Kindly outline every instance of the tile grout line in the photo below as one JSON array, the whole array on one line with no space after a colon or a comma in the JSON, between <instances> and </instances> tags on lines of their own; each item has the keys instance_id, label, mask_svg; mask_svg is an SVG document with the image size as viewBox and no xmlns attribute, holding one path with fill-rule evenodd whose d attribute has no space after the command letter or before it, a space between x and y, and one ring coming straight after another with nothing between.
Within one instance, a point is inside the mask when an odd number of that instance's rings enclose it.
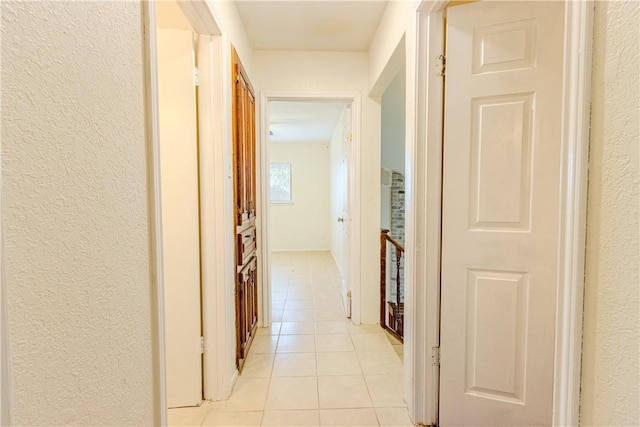
<instances>
[{"instance_id":1,"label":"tile grout line","mask_svg":"<svg viewBox=\"0 0 640 427\"><path fill-rule=\"evenodd\" d=\"M287 286L282 311L282 317L279 322L280 326L277 332L276 344L269 374L264 406L260 414L260 425L264 424L266 412L291 411L289 412L306 411L310 409L279 409L267 410L266 403L269 397L274 376L275 362L278 354L299 354L304 352L294 351L290 353L278 353L280 345L280 340L283 336L284 313L292 301L310 301L306 299L289 300L292 291L301 291L298 285L312 292L310 300L312 308L300 309L300 305L309 307L307 303L295 303L296 307L289 310L311 311L312 318L310 322L313 326L313 334L296 333L296 329L292 335L302 336L309 335L313 336L316 387L317 397L316 401L317 405L315 420L321 426L321 416L319 384L320 382L318 336L316 327L319 322L333 322L331 317L320 319L316 319L317 312L323 310L319 303L324 300L318 291L322 281L327 280L317 276L323 276L317 273L307 259L307 264L299 276L303 283L294 285L294 278L288 278ZM371 390L367 381L359 351L355 348L354 335L370 335L369 329L362 330L358 333L347 326L346 334L333 332L329 334L319 334L321 335L340 336L349 335L348 341L353 348L353 352L358 368L359 376L364 380L371 406L365 407L341 408L325 408L329 410L354 410L373 409L378 425L382 424L372 398ZM395 353L393 344L387 341L391 351ZM296 275L301 271L294 268L290 270ZM301 321L296 317L295 322L307 321L308 317ZM201 426L206 419L207 410L201 423ZM351 376L352 374L344 374L337 377ZM298 293L295 297L302 297ZM334 353L348 353L338 351ZM316 265L316 269L321 268Z\"/></svg>"},{"instance_id":2,"label":"tile grout line","mask_svg":"<svg viewBox=\"0 0 640 427\"><path fill-rule=\"evenodd\" d=\"M371 393L368 382L367 382L363 367L358 356L358 352L353 341L352 333L349 334L351 340L354 347L354 351L356 355L356 359L361 371L362 376L371 404L371 405L379 427L381 424Z\"/></svg>"},{"instance_id":3,"label":"tile grout line","mask_svg":"<svg viewBox=\"0 0 640 427\"><path fill-rule=\"evenodd\" d=\"M318 345L316 337L316 327L315 314L314 316L313 323L314 333L313 338L314 336L314 345L316 364L316 384L317 400L318 414L317 412L318 420L318 425L321 426L320 403L320 392L319 388L320 382L318 352ZM312 301L314 308L316 304L316 297L314 294Z\"/></svg>"}]
</instances>

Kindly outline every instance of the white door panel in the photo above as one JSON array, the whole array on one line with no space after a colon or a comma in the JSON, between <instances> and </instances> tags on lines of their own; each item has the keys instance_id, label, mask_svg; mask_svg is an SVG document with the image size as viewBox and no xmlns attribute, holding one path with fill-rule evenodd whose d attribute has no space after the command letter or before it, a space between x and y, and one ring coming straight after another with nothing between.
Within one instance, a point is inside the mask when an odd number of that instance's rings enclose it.
<instances>
[{"instance_id":1,"label":"white door panel","mask_svg":"<svg viewBox=\"0 0 640 427\"><path fill-rule=\"evenodd\" d=\"M193 73L195 63L192 32L187 30L158 29L158 62L161 176L163 258L164 274L166 338L167 394L168 407L196 406L202 400L202 372L200 342L201 328L200 281L199 211L197 161L196 101Z\"/></svg>"},{"instance_id":2,"label":"white door panel","mask_svg":"<svg viewBox=\"0 0 640 427\"><path fill-rule=\"evenodd\" d=\"M552 420L555 306L557 278L562 66L564 7L562 2L537 2L480 2L448 8L447 20L443 202L441 365L440 425L550 425Z\"/></svg>"},{"instance_id":3,"label":"white door panel","mask_svg":"<svg viewBox=\"0 0 640 427\"><path fill-rule=\"evenodd\" d=\"M340 168L341 199L342 209L341 215L343 232L340 244L342 247L344 256L341 260L342 264L340 269L343 275L342 280L342 289L341 291L346 314L347 317L351 317L351 298L347 296L350 295L350 287L348 278L350 277L349 265L350 255L349 234L350 220L349 203L350 197L349 192L352 187L353 177L350 176L349 158L352 145L350 142L352 132L351 125L351 107L350 105L345 108L345 123L342 138L342 156Z\"/></svg>"}]
</instances>

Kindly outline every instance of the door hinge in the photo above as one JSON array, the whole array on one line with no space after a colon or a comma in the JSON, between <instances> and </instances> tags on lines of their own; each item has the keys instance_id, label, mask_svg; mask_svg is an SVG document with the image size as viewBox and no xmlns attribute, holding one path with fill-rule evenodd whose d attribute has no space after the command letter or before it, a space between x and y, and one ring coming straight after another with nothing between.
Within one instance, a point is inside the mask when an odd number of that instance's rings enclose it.
<instances>
[{"instance_id":1,"label":"door hinge","mask_svg":"<svg viewBox=\"0 0 640 427\"><path fill-rule=\"evenodd\" d=\"M439 346L435 346L433 347L432 348L432 365L435 366L440 366L440 348Z\"/></svg>"},{"instance_id":2,"label":"door hinge","mask_svg":"<svg viewBox=\"0 0 640 427\"><path fill-rule=\"evenodd\" d=\"M443 55L439 55L436 59L437 63L436 65L438 72L437 71L437 76L443 76L444 78L446 71L446 57Z\"/></svg>"},{"instance_id":3,"label":"door hinge","mask_svg":"<svg viewBox=\"0 0 640 427\"><path fill-rule=\"evenodd\" d=\"M200 348L201 354L204 354L205 352L205 341L203 336L201 336L200 339Z\"/></svg>"},{"instance_id":4,"label":"door hinge","mask_svg":"<svg viewBox=\"0 0 640 427\"><path fill-rule=\"evenodd\" d=\"M353 138L353 135L350 133L348 133L346 137L346 138L348 142L352 142Z\"/></svg>"},{"instance_id":5,"label":"door hinge","mask_svg":"<svg viewBox=\"0 0 640 427\"><path fill-rule=\"evenodd\" d=\"M198 67L194 67L194 84L196 87L199 86L199 71Z\"/></svg>"}]
</instances>

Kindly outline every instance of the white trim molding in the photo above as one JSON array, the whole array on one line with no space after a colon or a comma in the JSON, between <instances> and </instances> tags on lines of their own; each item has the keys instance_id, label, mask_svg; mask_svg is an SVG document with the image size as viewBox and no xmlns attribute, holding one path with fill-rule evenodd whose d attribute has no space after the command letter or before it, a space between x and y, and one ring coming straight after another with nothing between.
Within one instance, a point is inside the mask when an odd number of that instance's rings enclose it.
<instances>
[{"instance_id":1,"label":"white trim molding","mask_svg":"<svg viewBox=\"0 0 640 427\"><path fill-rule=\"evenodd\" d=\"M562 153L562 170L559 254L558 289L556 300L556 328L553 424L557 426L577 426L579 421L583 312L584 274L586 231L587 191L591 88L593 15L594 1L565 1L565 26L563 94Z\"/></svg>"},{"instance_id":2,"label":"white trim molding","mask_svg":"<svg viewBox=\"0 0 640 427\"><path fill-rule=\"evenodd\" d=\"M432 347L439 345L441 213L443 83L441 78L437 77L438 55L442 54L444 43L444 12L449 2L442 0L423 0L417 9L416 54L416 137L414 146L407 148L412 155L408 157L410 198L414 202L408 206L407 246L415 248L414 256L407 259L406 273L413 284L414 295L410 296L411 305L407 307L407 316L415 318L415 326L408 324L406 341L425 343L409 350L413 359L414 381L413 393L410 397L413 421L428 425L438 425L438 372L425 364L417 364L417 360L428 360ZM594 1L580 0L566 0L565 5L565 20L562 123L562 146L560 218L559 259L556 319L556 330L553 402L553 426L577 426L579 419L585 243L590 102L591 44Z\"/></svg>"},{"instance_id":3,"label":"white trim molding","mask_svg":"<svg viewBox=\"0 0 640 427\"><path fill-rule=\"evenodd\" d=\"M202 35L221 35L221 30L209 5L203 0L182 0L177 2L183 13L189 22L195 33Z\"/></svg>"},{"instance_id":4,"label":"white trim molding","mask_svg":"<svg viewBox=\"0 0 640 427\"><path fill-rule=\"evenodd\" d=\"M410 345L408 363L413 379L413 386L409 395L412 421L429 425L438 425L439 370L430 363L433 349L439 346L440 294L441 211L443 99L443 81L437 74L437 57L443 53L444 43L444 18L443 13L448 1L425 1L417 8L415 40L416 50L416 122L414 145L408 148L407 168L410 172L407 199L413 202L407 205L407 248L414 248L412 256L408 258L405 273L411 285L406 288L413 293L404 298L411 302L406 308L406 316L414 321L406 322L407 332L404 342Z\"/></svg>"},{"instance_id":5,"label":"white trim molding","mask_svg":"<svg viewBox=\"0 0 640 427\"><path fill-rule=\"evenodd\" d=\"M328 93L311 93L301 92L287 93L263 92L260 96L260 141L257 154L260 168L257 172L259 193L258 201L262 214L258 218L258 234L262 242L258 242L259 260L263 267L259 289L259 301L263 314L259 319L263 326L269 326L271 322L271 297L270 260L268 242L269 219L268 215L269 203L269 187L267 178L269 159L269 116L268 101L344 102L351 104L352 142L349 146L348 161L352 185L349 191L349 232L348 236L349 254L347 262L348 287L352 292L352 321L356 324L360 324L360 316L361 288L360 284L361 270L360 250L361 236L361 178L361 93L344 92Z\"/></svg>"},{"instance_id":6,"label":"white trim molding","mask_svg":"<svg viewBox=\"0 0 640 427\"><path fill-rule=\"evenodd\" d=\"M203 396L205 400L220 400L228 398L234 383L235 367L235 323L230 324L230 319L234 319L234 305L233 294L228 289L233 283L233 272L229 270L229 243L226 237L233 231L232 218L228 216L225 209L220 209L219 200L225 200L230 184L225 164L224 121L224 94L231 81L229 76L225 76L222 58L223 44L223 37L216 35L198 35L198 52L197 57L199 73L198 99L200 212L201 218L200 234L202 299L202 331L205 342L205 352L203 356Z\"/></svg>"},{"instance_id":7,"label":"white trim molding","mask_svg":"<svg viewBox=\"0 0 640 427\"><path fill-rule=\"evenodd\" d=\"M166 362L164 298L162 234L161 187L159 125L157 36L156 19L156 4L152 1L144 1L142 5L144 37L145 73L145 100L147 135L147 162L149 217L150 251L150 265L152 290L152 367L154 374L153 394L155 415L153 423L163 426L167 425Z\"/></svg>"},{"instance_id":8,"label":"white trim molding","mask_svg":"<svg viewBox=\"0 0 640 427\"><path fill-rule=\"evenodd\" d=\"M257 108L259 125L258 133L260 140L256 147L256 163L258 167L256 174L256 185L259 191L256 197L259 208L256 217L256 230L258 238L258 276L260 280L258 286L258 303L260 308L258 312L258 320L261 326L266 327L271 325L272 302L271 295L271 273L269 232L270 194L270 188L268 176L269 172L269 120L268 99L265 94L261 93L259 99Z\"/></svg>"}]
</instances>

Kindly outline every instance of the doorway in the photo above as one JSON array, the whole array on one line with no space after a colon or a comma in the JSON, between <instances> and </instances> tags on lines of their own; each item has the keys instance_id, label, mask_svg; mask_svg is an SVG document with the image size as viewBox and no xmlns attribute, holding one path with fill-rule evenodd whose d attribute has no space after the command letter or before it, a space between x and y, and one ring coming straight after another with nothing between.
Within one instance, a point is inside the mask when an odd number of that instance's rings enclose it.
<instances>
[{"instance_id":1,"label":"doorway","mask_svg":"<svg viewBox=\"0 0 640 427\"><path fill-rule=\"evenodd\" d=\"M227 250L225 236L233 231L228 218L217 209L218 200L233 199L232 181L226 179L226 153L231 151L230 145L222 144L222 135L231 124L224 121L222 105L231 95L231 78L219 68L224 56L224 46L218 25L204 1L144 3L147 64L150 153L149 160L149 180L152 191L150 200L152 225L151 242L153 246L155 312L154 322L157 334L153 344L157 355L154 362L158 382L156 399L161 410L160 424L166 424L166 407L199 406L203 399L216 400L227 397L231 391L235 366L235 348L226 344L235 338L235 324L226 320L228 313L223 308L232 304L233 296L224 286L231 271L233 251ZM183 219L188 218L184 235L180 234ZM185 255L181 251L189 254L185 264L178 260ZM181 380L189 386L184 388L175 387ZM165 37L175 49L167 50ZM169 229L172 218L180 224ZM166 132L168 124L172 127L173 137ZM171 351L184 357L177 358L170 356ZM189 276L188 286L181 281ZM176 69L180 70L172 75L166 74ZM188 275L183 269L189 265ZM169 297L177 292L178 298Z\"/></svg>"},{"instance_id":2,"label":"doorway","mask_svg":"<svg viewBox=\"0 0 640 427\"><path fill-rule=\"evenodd\" d=\"M162 221L164 301L166 328L167 404L169 408L199 405L203 397L202 380L201 322L200 215L197 112L197 87L194 78L197 36L177 2L162 2L158 4L157 27L159 135L160 141Z\"/></svg>"},{"instance_id":3,"label":"doorway","mask_svg":"<svg viewBox=\"0 0 640 427\"><path fill-rule=\"evenodd\" d=\"M263 94L261 115L262 141L260 146L261 174L262 238L263 261L262 324L268 327L279 318L278 303L274 303L271 264L271 253L281 251L321 250L329 252L340 274L340 296L345 317L359 316L359 226L360 222L359 165L359 129L351 127L360 113L360 97L320 96L282 96ZM311 161L304 153L323 156L324 168L317 162ZM312 185L306 193L298 184L306 182ZM320 180L314 179L313 169L325 177ZM300 198L298 203L293 202L294 193ZM327 201L324 205L316 203L323 198ZM297 138L306 142L295 144ZM295 170L302 172L297 178ZM287 145L295 148L286 150Z\"/></svg>"},{"instance_id":4,"label":"doorway","mask_svg":"<svg viewBox=\"0 0 640 427\"><path fill-rule=\"evenodd\" d=\"M352 134L350 127L351 104L342 102L269 101L269 108L269 238L272 263L271 277L281 281L272 284L272 321L277 322L283 321L284 313L278 298L285 285L282 281L293 280L292 276L279 279L278 274L287 274L274 269L276 256L281 264L284 257L294 258L296 253L323 254L332 261L331 270L335 272L337 286L336 295L340 302L332 308L343 319L351 316L351 301L348 283L349 266L348 237L349 216L348 203L349 175L348 144ZM313 321L313 318L297 319L293 321ZM309 276L301 282L309 282ZM327 284L334 284L332 279Z\"/></svg>"},{"instance_id":5,"label":"doorway","mask_svg":"<svg viewBox=\"0 0 640 427\"><path fill-rule=\"evenodd\" d=\"M426 119L418 124L418 141L425 141L425 146L416 145L416 169L426 175L425 186L415 195L417 214L426 217L426 226L412 237L425 243L426 257L417 265L416 281L426 280L426 289L417 288L417 298L427 298L427 312L440 310L441 316L427 316L423 321L428 349L433 349L433 366L440 369L425 369L426 388L434 391L422 409L425 421L436 424L576 424L579 375L579 319L584 248L584 209L587 136L585 100L586 86L578 65L585 62L576 49L589 41L587 6L560 1L545 6L512 2L461 2L448 9L449 2L424 2L419 10L418 93L417 114ZM476 259L465 258L468 251L480 256ZM544 352L534 347L544 341Z\"/></svg>"},{"instance_id":6,"label":"doorway","mask_svg":"<svg viewBox=\"0 0 640 427\"><path fill-rule=\"evenodd\" d=\"M406 68L402 66L382 95L381 100L381 153L380 224L381 266L380 289L380 325L388 332L390 339L398 349L403 349L404 329L405 282L404 278L405 260L405 225L406 221L405 184L406 171L405 166L406 146L405 142L406 114Z\"/></svg>"}]
</instances>

